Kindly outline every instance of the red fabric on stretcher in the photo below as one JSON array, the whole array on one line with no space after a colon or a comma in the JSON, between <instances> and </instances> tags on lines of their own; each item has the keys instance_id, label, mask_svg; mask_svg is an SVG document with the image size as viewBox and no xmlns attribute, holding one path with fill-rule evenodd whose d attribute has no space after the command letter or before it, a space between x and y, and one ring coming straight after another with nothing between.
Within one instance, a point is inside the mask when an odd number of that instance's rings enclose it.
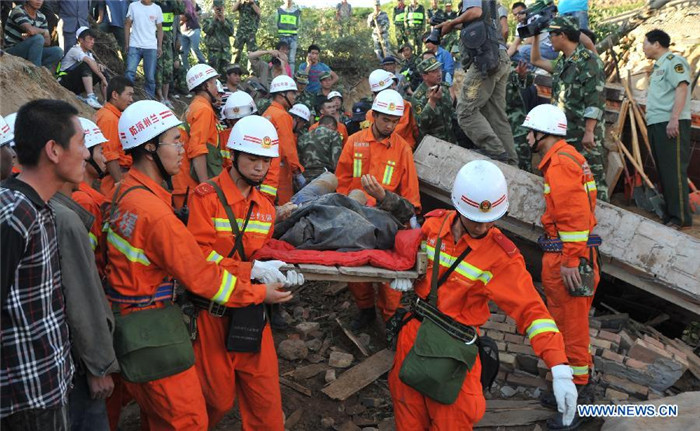
<instances>
[{"instance_id":1,"label":"red fabric on stretcher","mask_svg":"<svg viewBox=\"0 0 700 431\"><path fill-rule=\"evenodd\" d=\"M422 237L420 229L398 230L395 240L394 248L390 250L366 250L342 252L338 251L300 250L296 249L290 244L284 241L272 239L254 254L253 258L259 260L280 260L292 264L315 264L329 266L337 265L351 267L366 265L392 270L401 271L412 270L415 266L416 255L419 250Z\"/></svg>"}]
</instances>

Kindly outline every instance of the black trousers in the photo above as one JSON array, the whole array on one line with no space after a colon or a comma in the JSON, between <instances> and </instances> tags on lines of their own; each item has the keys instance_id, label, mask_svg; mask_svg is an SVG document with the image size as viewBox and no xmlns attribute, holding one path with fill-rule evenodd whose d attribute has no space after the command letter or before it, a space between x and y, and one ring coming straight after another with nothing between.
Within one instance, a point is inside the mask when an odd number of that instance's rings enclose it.
<instances>
[{"instance_id":1,"label":"black trousers","mask_svg":"<svg viewBox=\"0 0 700 431\"><path fill-rule=\"evenodd\" d=\"M93 82L93 86L99 85L99 77L92 71L87 63L82 62L69 69L64 76L59 77L59 82L62 86L76 94L80 94L85 91L85 89L82 78L88 76L92 76Z\"/></svg>"}]
</instances>

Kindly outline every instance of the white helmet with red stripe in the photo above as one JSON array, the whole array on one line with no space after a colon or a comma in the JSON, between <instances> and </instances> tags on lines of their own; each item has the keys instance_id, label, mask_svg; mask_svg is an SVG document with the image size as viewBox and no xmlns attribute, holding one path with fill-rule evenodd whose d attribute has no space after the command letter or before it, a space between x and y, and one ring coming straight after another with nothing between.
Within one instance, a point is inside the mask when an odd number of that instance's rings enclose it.
<instances>
[{"instance_id":1,"label":"white helmet with red stripe","mask_svg":"<svg viewBox=\"0 0 700 431\"><path fill-rule=\"evenodd\" d=\"M120 141L124 150L128 150L139 146L149 141L170 129L178 126L182 123L169 108L162 103L150 100L142 100L134 103L127 107L123 112L118 123L118 128Z\"/></svg>"},{"instance_id":2,"label":"white helmet with red stripe","mask_svg":"<svg viewBox=\"0 0 700 431\"><path fill-rule=\"evenodd\" d=\"M230 120L239 119L257 112L257 107L252 97L248 93L239 90L230 94L224 106L223 113L225 118Z\"/></svg>"},{"instance_id":3,"label":"white helmet with red stripe","mask_svg":"<svg viewBox=\"0 0 700 431\"><path fill-rule=\"evenodd\" d=\"M383 69L376 69L370 73L369 78L369 82L370 88L373 93L376 93L388 88L390 88L394 81L395 75Z\"/></svg>"},{"instance_id":4,"label":"white helmet with red stripe","mask_svg":"<svg viewBox=\"0 0 700 431\"><path fill-rule=\"evenodd\" d=\"M240 119L234 126L231 132L226 145L229 149L259 156L266 157L279 157L279 141L277 132L273 124L267 119L260 116L252 115Z\"/></svg>"},{"instance_id":5,"label":"white helmet with red stripe","mask_svg":"<svg viewBox=\"0 0 700 431\"><path fill-rule=\"evenodd\" d=\"M188 91L191 91L196 88L201 84L209 80L209 79L219 77L219 74L210 66L206 64L198 64L188 69L186 76L186 80Z\"/></svg>"},{"instance_id":6,"label":"white helmet with red stripe","mask_svg":"<svg viewBox=\"0 0 700 431\"><path fill-rule=\"evenodd\" d=\"M298 91L296 84L292 78L286 75L279 75L271 81L269 93L272 94L281 92L292 91Z\"/></svg>"},{"instance_id":7,"label":"white helmet with red stripe","mask_svg":"<svg viewBox=\"0 0 700 431\"><path fill-rule=\"evenodd\" d=\"M292 106L292 107L288 112L291 114L295 115L300 118L307 122L311 121L310 120L311 114L309 109L303 104L299 103Z\"/></svg>"},{"instance_id":8,"label":"white helmet with red stripe","mask_svg":"<svg viewBox=\"0 0 700 431\"><path fill-rule=\"evenodd\" d=\"M508 193L506 180L500 169L492 162L485 160L474 160L463 166L457 174L453 185L451 198L454 206L460 214L472 221L482 223L497 221L507 212L509 204L507 193Z\"/></svg>"},{"instance_id":9,"label":"white helmet with red stripe","mask_svg":"<svg viewBox=\"0 0 700 431\"><path fill-rule=\"evenodd\" d=\"M378 93L374 100L372 107L373 111L399 117L403 116L404 110L404 101L401 95L396 91L392 89L387 89Z\"/></svg>"},{"instance_id":10,"label":"white helmet with red stripe","mask_svg":"<svg viewBox=\"0 0 700 431\"><path fill-rule=\"evenodd\" d=\"M104 136L99 127L92 121L82 117L79 117L79 120L85 134L85 146L89 149L97 145L108 141Z\"/></svg>"},{"instance_id":11,"label":"white helmet with red stripe","mask_svg":"<svg viewBox=\"0 0 700 431\"><path fill-rule=\"evenodd\" d=\"M13 131L10 126L1 115L0 118L0 147L10 143L14 140L14 136Z\"/></svg>"},{"instance_id":12,"label":"white helmet with red stripe","mask_svg":"<svg viewBox=\"0 0 700 431\"><path fill-rule=\"evenodd\" d=\"M535 107L528 113L522 125L524 127L536 131L555 136L566 136L567 132L567 119L564 111L556 105L548 104L543 104Z\"/></svg>"}]
</instances>

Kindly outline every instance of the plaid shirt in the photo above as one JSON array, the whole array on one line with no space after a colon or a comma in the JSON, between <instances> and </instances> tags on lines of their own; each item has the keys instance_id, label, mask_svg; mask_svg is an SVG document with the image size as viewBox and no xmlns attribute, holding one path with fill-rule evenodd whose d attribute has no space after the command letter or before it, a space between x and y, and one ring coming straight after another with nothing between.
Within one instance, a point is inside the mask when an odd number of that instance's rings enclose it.
<instances>
[{"instance_id":1,"label":"plaid shirt","mask_svg":"<svg viewBox=\"0 0 700 431\"><path fill-rule=\"evenodd\" d=\"M0 233L2 245L1 268L1 319L2 331L0 337L0 417L5 417L22 410L33 409L43 409L67 403L67 395L73 372L73 365L70 355L70 342L61 283L60 258L57 244L56 225L52 210L29 185L19 180L12 178L2 183L0 190Z\"/></svg>"}]
</instances>

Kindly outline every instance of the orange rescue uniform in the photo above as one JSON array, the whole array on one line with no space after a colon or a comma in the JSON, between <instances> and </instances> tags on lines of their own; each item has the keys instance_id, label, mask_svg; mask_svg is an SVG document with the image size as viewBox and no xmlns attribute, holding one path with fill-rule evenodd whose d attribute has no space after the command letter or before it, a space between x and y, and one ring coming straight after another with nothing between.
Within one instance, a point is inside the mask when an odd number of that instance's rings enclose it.
<instances>
[{"instance_id":1,"label":"orange rescue uniform","mask_svg":"<svg viewBox=\"0 0 700 431\"><path fill-rule=\"evenodd\" d=\"M338 179L337 193L348 195L353 189L363 190L361 183L361 176L365 174L371 174L381 183L382 187L407 199L415 206L417 212L420 211L420 197L417 176L411 150L408 144L397 133L392 133L389 138L379 141L374 138L371 126L350 136L341 153L335 173ZM395 312L400 303L401 293L390 288L388 284L384 282L379 288L379 296L377 305L381 312L384 320L388 320ZM374 307L375 301L375 295L372 283L349 283L348 286L360 310ZM376 200L365 193L368 199L367 204L371 206L376 205Z\"/></svg>"},{"instance_id":2,"label":"orange rescue uniform","mask_svg":"<svg viewBox=\"0 0 700 431\"><path fill-rule=\"evenodd\" d=\"M416 294L426 301L430 290L437 238L441 237L440 274L444 272L466 248L470 247L471 251L438 289L437 305L440 311L460 323L478 328L490 318L488 303L491 299L516 321L518 331L527 335L534 351L550 367L567 362L562 336L535 289L523 258L513 243L494 227L483 238L475 239L466 234L455 242L451 227L457 216L456 211L436 210L426 215L426 220L422 228L428 259L427 275L415 283ZM412 318L399 333L393 368L390 372L388 381L393 402L397 430L470 430L481 418L485 411L485 402L480 381L481 365L478 356L473 368L469 371L456 401L450 405L441 404L425 396L402 382L399 377L399 372L406 356L413 346L421 321Z\"/></svg>"},{"instance_id":3,"label":"orange rescue uniform","mask_svg":"<svg viewBox=\"0 0 700 431\"><path fill-rule=\"evenodd\" d=\"M157 183L137 169L131 168L128 176L121 183L120 196L133 186L145 187L131 191L120 200L107 228L107 246L108 254L107 277L110 287L120 294L127 296L153 296L162 282L173 276L193 292L223 305L233 304L232 296L237 284L237 277L248 281L251 273L244 268L238 268L235 275L212 261L206 260L193 236L172 211L170 193ZM201 430L207 428L206 405L195 367L177 374L145 383L123 382L126 388L146 414L151 431L162 430ZM138 312L144 309L163 306L163 302L157 302L153 305L134 309L121 305L121 313Z\"/></svg>"},{"instance_id":4,"label":"orange rescue uniform","mask_svg":"<svg viewBox=\"0 0 700 431\"><path fill-rule=\"evenodd\" d=\"M102 243L103 207L107 200L104 195L99 192L83 181L79 186L78 190L72 193L72 199L78 203L82 207L92 214L95 218L89 232L90 243L95 254L96 265L101 278L105 273L105 265L103 253L104 244Z\"/></svg>"},{"instance_id":5,"label":"orange rescue uniform","mask_svg":"<svg viewBox=\"0 0 700 431\"><path fill-rule=\"evenodd\" d=\"M186 156L191 164L193 159L200 156L207 156L207 171L210 176L216 176L221 172L222 166L219 138L219 121L212 105L206 98L200 95L196 95L190 104L186 114L186 121L189 127L189 137L186 152ZM198 179L200 183L202 179Z\"/></svg>"},{"instance_id":6,"label":"orange rescue uniform","mask_svg":"<svg viewBox=\"0 0 700 431\"><path fill-rule=\"evenodd\" d=\"M403 138L409 145L412 151L416 146L416 141L419 135L419 130L414 115L411 103L404 99L404 112L394 132ZM373 111L369 110L366 114L366 120L370 126L374 122Z\"/></svg>"},{"instance_id":7,"label":"orange rescue uniform","mask_svg":"<svg viewBox=\"0 0 700 431\"><path fill-rule=\"evenodd\" d=\"M104 107L98 110L95 117L95 121L107 140L108 141L102 144L103 153L106 162L117 160L123 172L125 172L132 166L132 157L124 152L119 138L118 129L118 125L119 119L122 113L117 107L109 102L106 102ZM111 196L115 186L115 179L110 175L106 175L102 180L101 187L101 191L104 196Z\"/></svg>"},{"instance_id":8,"label":"orange rescue uniform","mask_svg":"<svg viewBox=\"0 0 700 431\"><path fill-rule=\"evenodd\" d=\"M273 101L266 111L264 112L263 116L273 123L277 131L280 145L280 157L273 159L265 181L261 186L260 190L269 196L278 196L278 204L282 205L290 201L293 194L292 179L293 173L305 171L299 160L297 150L297 138L293 131L293 118L280 103Z\"/></svg>"},{"instance_id":9,"label":"orange rescue uniform","mask_svg":"<svg viewBox=\"0 0 700 431\"><path fill-rule=\"evenodd\" d=\"M210 426L214 426L232 408L237 397L244 429L284 430L277 357L269 324L264 329L260 352L256 353L228 352L225 343L230 320L229 316L217 317L204 310L200 310L197 321L199 334L194 344L197 370L207 405ZM227 257L234 246L235 239L227 214L214 188L210 184L204 183L199 185L191 196L191 211L188 227L195 237L205 256L233 272L245 267L249 275L253 261L241 261L241 256L237 253L232 257ZM231 178L230 167L212 180L220 186L241 230L251 205L253 210L243 235L243 247L247 258L262 247L272 236L274 228L275 207L257 188L252 188L248 198L244 197ZM235 293L232 297L231 306L242 307L262 303L266 295L265 284L253 284L249 278L239 277Z\"/></svg>"},{"instance_id":10,"label":"orange rescue uniform","mask_svg":"<svg viewBox=\"0 0 700 431\"><path fill-rule=\"evenodd\" d=\"M574 373L574 384L583 385L588 384L589 370L593 368L592 358L589 351L589 313L594 297L579 297L571 296L563 282L560 271L562 266L573 268L578 267L580 258L591 259L591 248L587 247L588 236L596 226L595 211L597 188L586 159L572 146L561 139L546 153L538 167L544 174L544 193L546 208L541 220L547 236L551 238L559 238L563 244L562 253L543 252L542 271L542 281L549 309L564 337L567 356ZM595 273L595 289L600 278L595 251L593 254L593 265Z\"/></svg>"}]
</instances>

